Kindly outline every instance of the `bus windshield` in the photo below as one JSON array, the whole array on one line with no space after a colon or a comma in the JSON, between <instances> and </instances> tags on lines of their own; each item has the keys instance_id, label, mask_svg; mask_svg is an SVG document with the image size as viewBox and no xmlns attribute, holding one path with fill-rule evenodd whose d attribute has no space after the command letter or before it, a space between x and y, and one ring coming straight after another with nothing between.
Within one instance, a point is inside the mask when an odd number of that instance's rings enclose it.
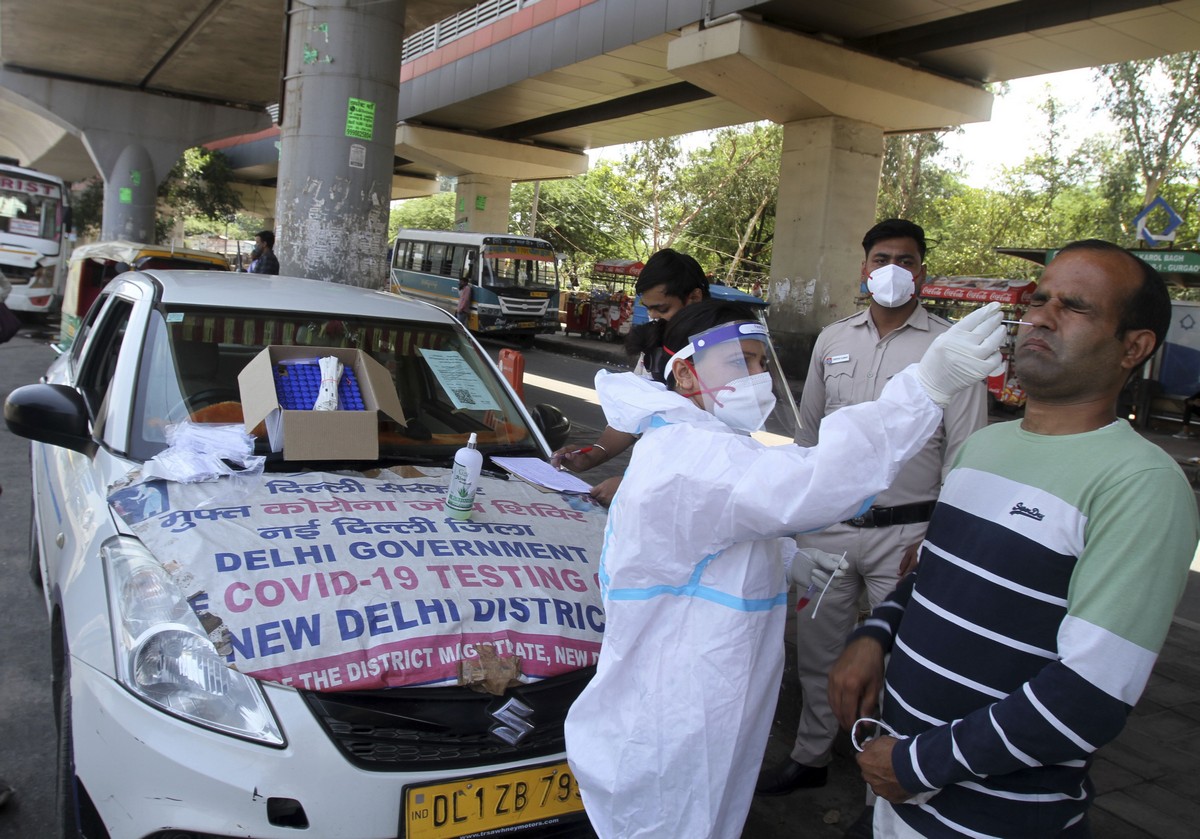
<instances>
[{"instance_id":1,"label":"bus windshield","mask_svg":"<svg viewBox=\"0 0 1200 839\"><path fill-rule=\"evenodd\" d=\"M26 177L2 175L0 179L0 230L11 234L46 239L57 239L60 220L61 191L58 185Z\"/></svg>"},{"instance_id":2,"label":"bus windshield","mask_svg":"<svg viewBox=\"0 0 1200 839\"><path fill-rule=\"evenodd\" d=\"M482 282L483 286L558 289L557 276L554 255L551 251L535 248L504 247L500 248L485 248L483 253Z\"/></svg>"}]
</instances>

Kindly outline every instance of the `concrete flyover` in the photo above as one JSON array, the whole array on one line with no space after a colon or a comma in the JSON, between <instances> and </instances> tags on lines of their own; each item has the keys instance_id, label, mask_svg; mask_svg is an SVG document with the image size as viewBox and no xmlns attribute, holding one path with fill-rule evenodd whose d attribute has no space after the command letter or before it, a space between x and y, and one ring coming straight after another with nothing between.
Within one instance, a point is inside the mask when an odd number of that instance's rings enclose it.
<instances>
[{"instance_id":1,"label":"concrete flyover","mask_svg":"<svg viewBox=\"0 0 1200 839\"><path fill-rule=\"evenodd\" d=\"M103 169L103 155L83 153L93 125L30 91L33 78L83 89L75 98L103 103L120 91L143 101L140 112L126 118L140 139L154 122L196 126L173 134L176 147L213 139L233 157L256 207L273 207L285 271L329 278L373 277L383 269L379 206L389 198L433 193L437 176L455 176L460 186L460 226L475 230L506 225L509 187L513 181L565 177L583 170L585 149L770 118L786 127L773 267L773 330L793 364L803 360L819 327L849 312L860 259L856 241L873 219L884 135L984 120L990 116L989 82L1182 51L1200 45L1200 0L768 0L490 0L486 3L336 0L314 15L309 4L264 4L248 0L127 0L104 9L83 0L0 0L0 108L21 108L0 113L0 152L69 176ZM347 136L349 99L371 106L372 138ZM182 99L201 108L159 119L168 99ZM217 130L221 118L236 119L244 128ZM119 177L123 164L110 164L106 177ZM365 158L366 173L350 168Z\"/></svg>"}]
</instances>

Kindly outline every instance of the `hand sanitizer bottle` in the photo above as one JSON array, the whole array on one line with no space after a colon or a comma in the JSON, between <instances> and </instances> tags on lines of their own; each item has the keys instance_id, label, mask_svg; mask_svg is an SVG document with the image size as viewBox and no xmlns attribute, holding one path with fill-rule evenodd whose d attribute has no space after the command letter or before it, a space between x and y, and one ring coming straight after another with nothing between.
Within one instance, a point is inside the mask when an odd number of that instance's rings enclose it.
<instances>
[{"instance_id":1,"label":"hand sanitizer bottle","mask_svg":"<svg viewBox=\"0 0 1200 839\"><path fill-rule=\"evenodd\" d=\"M467 446L458 450L455 455L446 502L447 511L452 518L459 520L468 520L473 510L475 496L483 460L482 454L476 448L476 433L471 433Z\"/></svg>"}]
</instances>

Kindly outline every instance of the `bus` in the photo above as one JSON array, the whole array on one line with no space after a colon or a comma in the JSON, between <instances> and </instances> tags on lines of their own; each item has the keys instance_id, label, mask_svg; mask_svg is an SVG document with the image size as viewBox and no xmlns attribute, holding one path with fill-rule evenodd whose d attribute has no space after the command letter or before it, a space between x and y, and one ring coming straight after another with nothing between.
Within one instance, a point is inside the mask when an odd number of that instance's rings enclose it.
<instances>
[{"instance_id":1,"label":"bus","mask_svg":"<svg viewBox=\"0 0 1200 839\"><path fill-rule=\"evenodd\" d=\"M13 286L5 304L14 311L44 316L52 312L61 299L65 269L64 238L69 225L65 184L60 178L19 166L14 158L0 157L0 269Z\"/></svg>"},{"instance_id":2,"label":"bus","mask_svg":"<svg viewBox=\"0 0 1200 839\"><path fill-rule=\"evenodd\" d=\"M394 240L389 291L432 303L454 314L457 308L460 278L468 279L472 287L472 301L466 324L471 331L487 335L532 335L558 332L559 285L555 252L547 240L504 234L401 229Z\"/></svg>"}]
</instances>

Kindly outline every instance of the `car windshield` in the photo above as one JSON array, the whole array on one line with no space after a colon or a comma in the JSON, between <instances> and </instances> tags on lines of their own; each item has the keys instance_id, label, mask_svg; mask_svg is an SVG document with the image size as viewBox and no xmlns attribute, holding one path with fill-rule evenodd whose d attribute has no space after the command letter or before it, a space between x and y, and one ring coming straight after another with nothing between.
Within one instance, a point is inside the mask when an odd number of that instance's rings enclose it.
<instances>
[{"instance_id":1,"label":"car windshield","mask_svg":"<svg viewBox=\"0 0 1200 839\"><path fill-rule=\"evenodd\" d=\"M183 420L205 423L243 423L238 373L267 346L312 347L312 359L319 359L322 348L360 349L384 367L390 375L404 413L403 425L381 414L378 428L381 463L446 461L476 433L478 446L485 454L538 453L536 440L487 359L471 342L448 324L219 308L168 308L151 316L140 365L130 455L144 461L166 448L166 428ZM262 423L253 432L259 454L269 450Z\"/></svg>"}]
</instances>

